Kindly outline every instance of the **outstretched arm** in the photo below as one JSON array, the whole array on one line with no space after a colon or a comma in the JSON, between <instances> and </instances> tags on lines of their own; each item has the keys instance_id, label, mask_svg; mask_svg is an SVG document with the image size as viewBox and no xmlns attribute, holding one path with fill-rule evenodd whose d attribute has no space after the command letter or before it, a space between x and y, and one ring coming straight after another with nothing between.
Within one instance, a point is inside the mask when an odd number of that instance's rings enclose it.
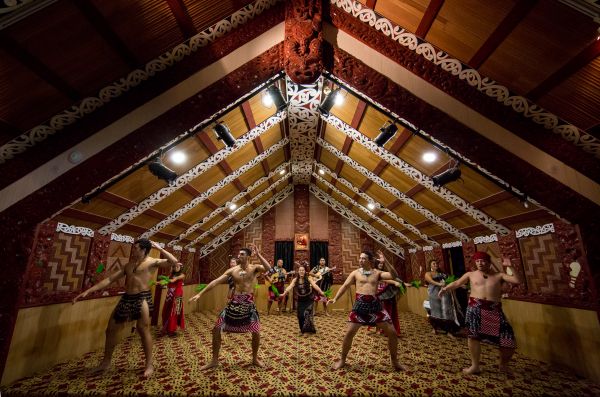
<instances>
[{"instance_id":1,"label":"outstretched arm","mask_svg":"<svg viewBox=\"0 0 600 397\"><path fill-rule=\"evenodd\" d=\"M438 294L439 298L440 297L445 293L449 291L452 291L465 284L469 279L471 272L466 272L462 277L446 286L441 288Z\"/></svg>"},{"instance_id":2,"label":"outstretched arm","mask_svg":"<svg viewBox=\"0 0 600 397\"><path fill-rule=\"evenodd\" d=\"M161 267L163 268L167 268L172 266L178 262L177 258L160 246L157 242L151 241L151 243L152 247L158 249L165 258L166 259L155 259L155 261L151 266Z\"/></svg>"},{"instance_id":3,"label":"outstretched arm","mask_svg":"<svg viewBox=\"0 0 600 397\"><path fill-rule=\"evenodd\" d=\"M355 269L348 277L342 286L337 292L334 298L328 301L327 304L332 304L336 302L345 292L355 281L355 274L356 270Z\"/></svg>"},{"instance_id":4,"label":"outstretched arm","mask_svg":"<svg viewBox=\"0 0 600 397\"><path fill-rule=\"evenodd\" d=\"M314 290L318 292L320 295L325 296L324 292L321 289L315 282L315 281L310 278L308 278L309 282Z\"/></svg>"},{"instance_id":5,"label":"outstretched arm","mask_svg":"<svg viewBox=\"0 0 600 397\"><path fill-rule=\"evenodd\" d=\"M227 270L224 274L212 281L201 291L200 292L189 299L189 302L193 302L199 299L203 294L212 289L217 285L227 283L227 279L230 274L231 274L231 270Z\"/></svg>"},{"instance_id":6,"label":"outstretched arm","mask_svg":"<svg viewBox=\"0 0 600 397\"><path fill-rule=\"evenodd\" d=\"M281 297L283 297L288 294L288 292L292 290L296 283L296 278L293 278L293 279L288 286L284 291Z\"/></svg>"},{"instance_id":7,"label":"outstretched arm","mask_svg":"<svg viewBox=\"0 0 600 397\"><path fill-rule=\"evenodd\" d=\"M271 266L269 262L265 259L260 250L255 244L251 244L250 246L259 259L262 265L262 267L258 267L258 269L262 269L266 274L271 268Z\"/></svg>"},{"instance_id":8,"label":"outstretched arm","mask_svg":"<svg viewBox=\"0 0 600 397\"><path fill-rule=\"evenodd\" d=\"M503 262L502 264L505 269L504 273L502 273L502 279L507 282L509 283L516 284L521 284L522 281L518 273L515 271L509 258L503 258ZM508 267L512 269L512 275L507 274Z\"/></svg>"},{"instance_id":9,"label":"outstretched arm","mask_svg":"<svg viewBox=\"0 0 600 397\"><path fill-rule=\"evenodd\" d=\"M437 282L431 277L431 272L426 272L424 277L426 281L430 284L443 287L445 284L443 281Z\"/></svg>"},{"instance_id":10,"label":"outstretched arm","mask_svg":"<svg viewBox=\"0 0 600 397\"><path fill-rule=\"evenodd\" d=\"M123 268L118 271L114 273L109 276L80 294L73 299L72 302L73 304L77 302L80 298L85 298L88 294L105 288L115 281L116 281L125 276L124 270Z\"/></svg>"}]
</instances>

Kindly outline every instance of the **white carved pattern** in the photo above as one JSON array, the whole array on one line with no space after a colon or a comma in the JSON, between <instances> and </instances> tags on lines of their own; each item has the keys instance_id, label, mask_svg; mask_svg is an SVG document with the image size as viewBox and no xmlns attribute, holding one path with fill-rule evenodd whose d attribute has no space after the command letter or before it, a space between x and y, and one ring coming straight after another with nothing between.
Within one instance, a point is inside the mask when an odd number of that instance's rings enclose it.
<instances>
[{"instance_id":1,"label":"white carved pattern","mask_svg":"<svg viewBox=\"0 0 600 397\"><path fill-rule=\"evenodd\" d=\"M188 248L188 251L192 253L195 253L196 252L196 248L192 247Z\"/></svg>"},{"instance_id":2,"label":"white carved pattern","mask_svg":"<svg viewBox=\"0 0 600 397\"><path fill-rule=\"evenodd\" d=\"M285 138L267 149L256 157L233 172L201 194L193 199L188 203L174 212L141 235L142 237L147 238L153 235L163 228L170 224L186 213L191 210L214 194L221 189L231 183L236 179L284 146L288 143L288 139Z\"/></svg>"},{"instance_id":3,"label":"white carved pattern","mask_svg":"<svg viewBox=\"0 0 600 397\"><path fill-rule=\"evenodd\" d=\"M347 164L378 185L430 220L454 236L465 241L469 240L468 236L453 226L443 220L425 208L381 178L370 171L322 139L317 136L317 143Z\"/></svg>"},{"instance_id":4,"label":"white carved pattern","mask_svg":"<svg viewBox=\"0 0 600 397\"><path fill-rule=\"evenodd\" d=\"M416 253L417 251L417 249L413 248L412 248L407 251L410 253Z\"/></svg>"},{"instance_id":5,"label":"white carved pattern","mask_svg":"<svg viewBox=\"0 0 600 397\"><path fill-rule=\"evenodd\" d=\"M111 241L113 241L129 243L133 244L135 241L136 240L132 237L128 235L124 235L113 233L111 233Z\"/></svg>"},{"instance_id":6,"label":"white carved pattern","mask_svg":"<svg viewBox=\"0 0 600 397\"><path fill-rule=\"evenodd\" d=\"M354 225L365 232L376 241L383 245L391 252L404 259L404 249L396 243L385 236L379 231L356 215L353 212L313 184L310 184L309 188L311 193L313 193L317 198L340 214Z\"/></svg>"},{"instance_id":7,"label":"white carved pattern","mask_svg":"<svg viewBox=\"0 0 600 397\"><path fill-rule=\"evenodd\" d=\"M339 84L342 84L350 90L356 95L362 98L367 102L383 110L392 116L395 120L399 120L403 124L407 126L433 142L444 151L459 159L464 163L468 164L495 181L502 186L505 190L514 192L517 196L524 197L529 202L543 210L567 223L570 223L551 210L541 204L532 198L526 195L515 187L506 182L478 164L443 143L423 130L418 128L407 120L394 113L389 109L334 76L329 74L327 78Z\"/></svg>"},{"instance_id":8,"label":"white carved pattern","mask_svg":"<svg viewBox=\"0 0 600 397\"><path fill-rule=\"evenodd\" d=\"M485 236L478 236L473 239L474 244L481 244L486 243L497 242L498 240L498 238L496 234L491 234L493 235Z\"/></svg>"},{"instance_id":9,"label":"white carved pattern","mask_svg":"<svg viewBox=\"0 0 600 397\"><path fill-rule=\"evenodd\" d=\"M397 236L401 238L409 244L414 247L419 248L419 245L399 231L377 216L372 212L338 189L333 185L321 177L317 173L313 173L313 177L341 196L355 207L373 218L377 222L382 225Z\"/></svg>"},{"instance_id":10,"label":"white carved pattern","mask_svg":"<svg viewBox=\"0 0 600 397\"><path fill-rule=\"evenodd\" d=\"M367 137L338 118L331 114L327 117L322 115L322 119L354 140L370 151L425 187L458 209L493 231L505 235L509 234L510 230L485 213L470 204L459 196L442 186L436 188L432 179L418 170L391 153L384 148L379 146Z\"/></svg>"},{"instance_id":11,"label":"white carved pattern","mask_svg":"<svg viewBox=\"0 0 600 397\"><path fill-rule=\"evenodd\" d=\"M250 193L269 179L277 175L282 170L284 170L288 167L289 163L285 162L272 171L266 176L259 179L244 191L240 192L229 201L234 203L240 201L243 196ZM222 206L212 211L203 219L193 225L166 245L170 246L182 240L187 236L195 231L207 222L225 210L225 206ZM190 244L193 244L197 241L195 240ZM286 179L285 175L282 179Z\"/></svg>"},{"instance_id":12,"label":"white carved pattern","mask_svg":"<svg viewBox=\"0 0 600 397\"><path fill-rule=\"evenodd\" d=\"M187 245L189 246L197 244L205 238L211 233L218 229L227 222L245 209L249 207L254 203L277 188L282 182L287 181L287 178L281 178L260 193L249 201L243 205L239 207L234 211L211 227Z\"/></svg>"},{"instance_id":13,"label":"white carved pattern","mask_svg":"<svg viewBox=\"0 0 600 397\"><path fill-rule=\"evenodd\" d=\"M255 138L259 136L281 121L281 116L286 114L282 112L277 115L271 117L259 125L237 140L234 146L224 148L177 178L174 183L157 191L123 214L98 230L102 234L106 234L112 232L169 196L174 192L189 182L198 177L250 142ZM273 146L253 160L254 165L261 161L255 161L260 157L265 158L274 151L273 147L281 147L280 143Z\"/></svg>"},{"instance_id":14,"label":"white carved pattern","mask_svg":"<svg viewBox=\"0 0 600 397\"><path fill-rule=\"evenodd\" d=\"M316 133L319 117L318 106L320 105L323 77L319 78L316 83L308 85L300 85L295 83L286 77L287 96L289 100L288 114L290 131L290 144L292 164L292 170L293 180L295 184L308 184L310 181L310 177L314 160L314 153Z\"/></svg>"},{"instance_id":15,"label":"white carved pattern","mask_svg":"<svg viewBox=\"0 0 600 397\"><path fill-rule=\"evenodd\" d=\"M516 237L518 238L544 234L551 233L555 233L554 225L553 223L549 223L540 226L523 228L516 231Z\"/></svg>"},{"instance_id":16,"label":"white carved pattern","mask_svg":"<svg viewBox=\"0 0 600 397\"><path fill-rule=\"evenodd\" d=\"M422 238L422 239L435 246L439 246L439 243L432 239L417 228L402 218L397 215L392 211L382 206L378 206L379 210L383 212L388 216ZM321 163L317 166L330 176L335 179L367 201L374 202L372 198L362 191L357 187L342 177L338 176L324 164ZM413 242L416 247L421 248L418 244Z\"/></svg>"},{"instance_id":17,"label":"white carved pattern","mask_svg":"<svg viewBox=\"0 0 600 397\"><path fill-rule=\"evenodd\" d=\"M207 45L238 27L245 24L276 4L280 0L258 0L241 9L230 16L191 38L188 42L179 45L146 64L144 70L138 69L131 72L125 77L100 90L97 97L87 97L78 104L67 109L51 118L47 125L39 125L0 147L0 164L1 164L41 142L63 129L95 111L116 98L159 73L166 70L194 52Z\"/></svg>"},{"instance_id":18,"label":"white carved pattern","mask_svg":"<svg viewBox=\"0 0 600 397\"><path fill-rule=\"evenodd\" d=\"M68 225L60 222L57 223L56 231L65 233L69 234L80 235L90 237L94 237L94 231L89 228L72 225Z\"/></svg>"},{"instance_id":19,"label":"white carved pattern","mask_svg":"<svg viewBox=\"0 0 600 397\"><path fill-rule=\"evenodd\" d=\"M247 215L239 222L228 229L200 249L200 257L203 257L207 255L215 249L227 241L236 234L254 222L254 220L266 213L269 209L282 201L290 195L293 191L293 185L289 185L277 195L272 197L256 209Z\"/></svg>"},{"instance_id":20,"label":"white carved pattern","mask_svg":"<svg viewBox=\"0 0 600 397\"><path fill-rule=\"evenodd\" d=\"M460 247L462 246L462 242L460 241L453 241L455 242L444 243L442 244L442 248L449 248Z\"/></svg>"},{"instance_id":21,"label":"white carved pattern","mask_svg":"<svg viewBox=\"0 0 600 397\"><path fill-rule=\"evenodd\" d=\"M431 246L425 246L421 249L424 251L432 251L433 249L433 247Z\"/></svg>"},{"instance_id":22,"label":"white carved pattern","mask_svg":"<svg viewBox=\"0 0 600 397\"><path fill-rule=\"evenodd\" d=\"M419 43L420 39L399 26L394 24L385 18L379 16L373 11L352 0L331 0L331 3L379 31L386 36L438 66L443 70L464 80L467 84L524 116L556 134L560 135L562 138L600 159L600 141L591 135L560 119L555 115L532 103L522 96L512 96L507 88L486 77L482 77L479 72L464 65L459 60L451 58L446 52L436 50L432 45L426 42Z\"/></svg>"}]
</instances>

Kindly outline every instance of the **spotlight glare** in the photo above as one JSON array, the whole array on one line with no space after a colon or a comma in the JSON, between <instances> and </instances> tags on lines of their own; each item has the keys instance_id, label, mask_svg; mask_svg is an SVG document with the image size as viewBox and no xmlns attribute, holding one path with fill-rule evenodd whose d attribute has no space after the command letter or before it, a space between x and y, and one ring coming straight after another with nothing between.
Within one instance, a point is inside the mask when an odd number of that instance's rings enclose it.
<instances>
[{"instance_id":1,"label":"spotlight glare","mask_svg":"<svg viewBox=\"0 0 600 397\"><path fill-rule=\"evenodd\" d=\"M374 210L375 208L375 204L371 202L370 202L367 204L367 208L370 210Z\"/></svg>"},{"instance_id":2,"label":"spotlight glare","mask_svg":"<svg viewBox=\"0 0 600 397\"><path fill-rule=\"evenodd\" d=\"M181 151L174 151L170 156L171 161L175 164L180 165L178 164L182 164L186 161L187 157L185 153Z\"/></svg>"},{"instance_id":3,"label":"spotlight glare","mask_svg":"<svg viewBox=\"0 0 600 397\"><path fill-rule=\"evenodd\" d=\"M229 209L233 211L234 210L238 207L237 206L235 203L232 203L229 205Z\"/></svg>"},{"instance_id":4,"label":"spotlight glare","mask_svg":"<svg viewBox=\"0 0 600 397\"><path fill-rule=\"evenodd\" d=\"M318 109L323 115L328 116L331 109L334 105L336 100L337 94L340 92L339 88L336 88L329 93L321 105Z\"/></svg>"},{"instance_id":5,"label":"spotlight glare","mask_svg":"<svg viewBox=\"0 0 600 397\"><path fill-rule=\"evenodd\" d=\"M341 92L337 92L336 96L335 97L335 106L339 106L343 104L345 99Z\"/></svg>"},{"instance_id":6,"label":"spotlight glare","mask_svg":"<svg viewBox=\"0 0 600 397\"><path fill-rule=\"evenodd\" d=\"M435 152L427 152L423 154L422 158L426 163L430 163L434 162L437 158L437 156Z\"/></svg>"},{"instance_id":7,"label":"spotlight glare","mask_svg":"<svg viewBox=\"0 0 600 397\"><path fill-rule=\"evenodd\" d=\"M279 173L280 175L284 175L286 172L286 170L284 169L280 170Z\"/></svg>"},{"instance_id":8,"label":"spotlight glare","mask_svg":"<svg viewBox=\"0 0 600 397\"><path fill-rule=\"evenodd\" d=\"M286 103L284 98L280 90L277 86L273 85L272 85L267 88L268 97L269 96L270 97L272 101L275 105L277 111L281 111L286 108L288 104Z\"/></svg>"},{"instance_id":9,"label":"spotlight glare","mask_svg":"<svg viewBox=\"0 0 600 397\"><path fill-rule=\"evenodd\" d=\"M264 94L262 98L262 103L265 107L269 108L273 105L273 101L272 97L268 94Z\"/></svg>"},{"instance_id":10,"label":"spotlight glare","mask_svg":"<svg viewBox=\"0 0 600 397\"><path fill-rule=\"evenodd\" d=\"M318 173L321 175L324 175L325 173L326 172L322 169L319 169Z\"/></svg>"}]
</instances>

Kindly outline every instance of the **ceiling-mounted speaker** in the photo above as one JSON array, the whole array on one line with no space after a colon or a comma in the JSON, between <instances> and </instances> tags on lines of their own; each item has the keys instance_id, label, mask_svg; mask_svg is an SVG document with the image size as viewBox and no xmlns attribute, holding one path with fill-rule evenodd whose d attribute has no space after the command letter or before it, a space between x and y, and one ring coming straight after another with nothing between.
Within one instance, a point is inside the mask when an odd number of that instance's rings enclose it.
<instances>
[{"instance_id":1,"label":"ceiling-mounted speaker","mask_svg":"<svg viewBox=\"0 0 600 397\"><path fill-rule=\"evenodd\" d=\"M225 145L230 147L234 146L235 142L235 139L231 133L230 129L224 124L222 122L218 122L213 128L213 129L216 134L218 140L222 140L225 144Z\"/></svg>"},{"instance_id":2,"label":"ceiling-mounted speaker","mask_svg":"<svg viewBox=\"0 0 600 397\"><path fill-rule=\"evenodd\" d=\"M380 134L373 140L379 147L383 146L391 139L398 129L394 122L388 120L380 129Z\"/></svg>"},{"instance_id":3,"label":"ceiling-mounted speaker","mask_svg":"<svg viewBox=\"0 0 600 397\"><path fill-rule=\"evenodd\" d=\"M460 178L461 174L458 164L457 165L439 174L432 177L434 187L439 187L451 182L455 181Z\"/></svg>"},{"instance_id":4,"label":"ceiling-mounted speaker","mask_svg":"<svg viewBox=\"0 0 600 397\"><path fill-rule=\"evenodd\" d=\"M177 173L166 167L161 161L158 157L148 164L149 169L151 173L159 178L164 180L170 184L174 182L178 177Z\"/></svg>"}]
</instances>

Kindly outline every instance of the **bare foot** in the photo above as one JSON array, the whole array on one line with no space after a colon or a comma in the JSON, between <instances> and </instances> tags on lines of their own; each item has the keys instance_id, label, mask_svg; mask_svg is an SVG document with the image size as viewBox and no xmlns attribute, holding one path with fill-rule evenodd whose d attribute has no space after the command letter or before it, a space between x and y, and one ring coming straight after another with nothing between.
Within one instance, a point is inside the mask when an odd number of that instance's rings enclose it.
<instances>
[{"instance_id":1,"label":"bare foot","mask_svg":"<svg viewBox=\"0 0 600 397\"><path fill-rule=\"evenodd\" d=\"M341 368L345 366L346 365L345 361L339 360L335 362L332 368L332 369L336 370Z\"/></svg>"},{"instance_id":2,"label":"bare foot","mask_svg":"<svg viewBox=\"0 0 600 397\"><path fill-rule=\"evenodd\" d=\"M408 368L405 366L401 364L396 360L397 361L392 361L392 364L396 371L406 371Z\"/></svg>"},{"instance_id":3,"label":"bare foot","mask_svg":"<svg viewBox=\"0 0 600 397\"><path fill-rule=\"evenodd\" d=\"M264 364L259 360L258 359L254 359L252 362L252 365L254 366L263 367L264 369Z\"/></svg>"},{"instance_id":4,"label":"bare foot","mask_svg":"<svg viewBox=\"0 0 600 397\"><path fill-rule=\"evenodd\" d=\"M465 368L461 371L466 374L478 374L481 372L480 368L472 365L471 367Z\"/></svg>"},{"instance_id":5,"label":"bare foot","mask_svg":"<svg viewBox=\"0 0 600 397\"><path fill-rule=\"evenodd\" d=\"M328 312L325 312L325 315L329 317L332 315Z\"/></svg>"},{"instance_id":6,"label":"bare foot","mask_svg":"<svg viewBox=\"0 0 600 397\"><path fill-rule=\"evenodd\" d=\"M147 379L151 377L153 375L154 369L153 365L151 364L148 366L147 366L144 372L143 377Z\"/></svg>"},{"instance_id":7,"label":"bare foot","mask_svg":"<svg viewBox=\"0 0 600 397\"><path fill-rule=\"evenodd\" d=\"M107 371L110 367L110 363L101 362L98 366L89 370L89 375L94 375L101 374Z\"/></svg>"},{"instance_id":8,"label":"bare foot","mask_svg":"<svg viewBox=\"0 0 600 397\"><path fill-rule=\"evenodd\" d=\"M200 368L200 370L205 370L218 366L218 361L211 361Z\"/></svg>"},{"instance_id":9,"label":"bare foot","mask_svg":"<svg viewBox=\"0 0 600 397\"><path fill-rule=\"evenodd\" d=\"M447 335L448 336L452 339L456 339L456 337L450 332L448 332Z\"/></svg>"}]
</instances>

